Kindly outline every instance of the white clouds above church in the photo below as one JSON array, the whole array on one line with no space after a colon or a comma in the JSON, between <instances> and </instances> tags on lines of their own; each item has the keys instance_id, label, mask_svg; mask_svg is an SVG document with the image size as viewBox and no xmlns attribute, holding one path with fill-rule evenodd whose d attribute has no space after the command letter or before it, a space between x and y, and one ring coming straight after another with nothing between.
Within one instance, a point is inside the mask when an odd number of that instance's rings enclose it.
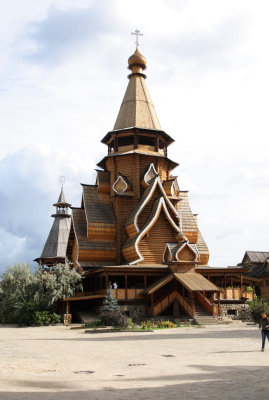
<instances>
[{"instance_id":1,"label":"white clouds above church","mask_svg":"<svg viewBox=\"0 0 269 400\"><path fill-rule=\"evenodd\" d=\"M199 222L211 254L210 265L223 266L239 262L245 250L268 250L269 213L267 208L269 168L267 152L268 120L267 114L269 81L268 76L269 58L267 50L268 24L266 19L269 7L267 1L261 1L255 10L251 1L192 1L154 0L132 2L128 0L102 1L79 0L75 1L46 0L41 2L25 0L5 4L0 16L1 28L0 51L1 74L0 95L0 198L1 206L0 233L0 267L21 260L30 261L39 255L51 224L52 203L57 199L59 192L58 176L66 175L66 199L74 205L80 205L80 182L92 183L94 167L107 150L99 141L113 127L127 84L127 60L134 50L133 38L129 32L138 27L144 34L140 47L148 62L147 83L162 128L177 141L169 149L169 157L181 164L177 172L181 189L189 189L193 211L199 213Z\"/></svg>"}]
</instances>

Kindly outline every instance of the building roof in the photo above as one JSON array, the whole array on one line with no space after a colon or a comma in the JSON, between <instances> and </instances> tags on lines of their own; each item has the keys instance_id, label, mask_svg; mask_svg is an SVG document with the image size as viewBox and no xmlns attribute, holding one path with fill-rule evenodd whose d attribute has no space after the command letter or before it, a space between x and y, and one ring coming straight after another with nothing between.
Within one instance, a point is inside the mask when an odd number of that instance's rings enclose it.
<instances>
[{"instance_id":1,"label":"building roof","mask_svg":"<svg viewBox=\"0 0 269 400\"><path fill-rule=\"evenodd\" d=\"M93 223L116 224L116 218L111 200L110 195L106 193L101 193L97 191L97 186L93 185L87 185L83 184L83 197L85 210L88 223Z\"/></svg>"},{"instance_id":2,"label":"building roof","mask_svg":"<svg viewBox=\"0 0 269 400\"><path fill-rule=\"evenodd\" d=\"M166 275L162 277L152 284L147 287L143 292L143 294L151 294L153 293L161 287L168 283L169 282L174 279L174 273L173 273Z\"/></svg>"},{"instance_id":3,"label":"building roof","mask_svg":"<svg viewBox=\"0 0 269 400\"><path fill-rule=\"evenodd\" d=\"M246 275L252 278L258 278L269 277L269 273L268 262L264 262L262 265L258 265L253 267L251 271L246 273Z\"/></svg>"},{"instance_id":4,"label":"building roof","mask_svg":"<svg viewBox=\"0 0 269 400\"><path fill-rule=\"evenodd\" d=\"M47 263L48 258L51 264L54 258L55 263L59 262L60 259L63 263L66 258L66 253L71 226L71 217L68 213L68 209L71 205L67 202L64 194L63 187L62 187L58 202L53 205L58 208L56 208L56 213L52 215L55 218L44 247L42 253L40 257L33 260L43 264Z\"/></svg>"},{"instance_id":5,"label":"building roof","mask_svg":"<svg viewBox=\"0 0 269 400\"><path fill-rule=\"evenodd\" d=\"M85 214L85 210L80 208L72 208L72 216L74 229L77 237L87 237L87 223Z\"/></svg>"},{"instance_id":6,"label":"building roof","mask_svg":"<svg viewBox=\"0 0 269 400\"><path fill-rule=\"evenodd\" d=\"M175 277L180 283L188 289L192 291L219 291L219 288L200 274L196 273L174 273Z\"/></svg>"},{"instance_id":7,"label":"building roof","mask_svg":"<svg viewBox=\"0 0 269 400\"><path fill-rule=\"evenodd\" d=\"M259 251L246 251L243 258L242 263L250 261L250 262L257 263L264 263L267 258L269 258L269 252Z\"/></svg>"},{"instance_id":8,"label":"building roof","mask_svg":"<svg viewBox=\"0 0 269 400\"><path fill-rule=\"evenodd\" d=\"M126 90L124 98L122 103L114 126L114 130L132 127L145 128L157 130L162 130L153 104L148 91L145 81L145 75L141 73L136 73L138 63L132 62L129 66L133 73L129 76L130 80ZM139 53L139 60L142 56L145 63L145 58ZM134 55L130 57L129 61L136 56ZM143 70L147 66L144 64Z\"/></svg>"},{"instance_id":9,"label":"building roof","mask_svg":"<svg viewBox=\"0 0 269 400\"><path fill-rule=\"evenodd\" d=\"M53 258L61 258L65 259L68 240L70 231L71 223L71 219L63 215L59 218L55 218L43 250L41 256L34 261L42 261L42 259Z\"/></svg>"},{"instance_id":10,"label":"building roof","mask_svg":"<svg viewBox=\"0 0 269 400\"><path fill-rule=\"evenodd\" d=\"M52 204L57 207L57 206L60 207L58 206L65 207L71 207L71 204L67 203L64 192L63 187L62 185L61 191L57 202L58 203Z\"/></svg>"}]
</instances>

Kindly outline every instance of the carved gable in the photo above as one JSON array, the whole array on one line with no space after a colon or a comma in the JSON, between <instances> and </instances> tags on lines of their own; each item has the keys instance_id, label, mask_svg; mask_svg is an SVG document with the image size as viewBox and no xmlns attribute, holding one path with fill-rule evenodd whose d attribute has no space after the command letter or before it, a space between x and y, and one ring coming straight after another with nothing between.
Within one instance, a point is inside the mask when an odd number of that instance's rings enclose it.
<instances>
[{"instance_id":1,"label":"carved gable","mask_svg":"<svg viewBox=\"0 0 269 400\"><path fill-rule=\"evenodd\" d=\"M163 263L163 255L167 240L174 243L177 232L173 228L168 220L166 215L163 209L162 209L155 224L153 226L144 236L138 244L138 248L140 253L144 259L143 263L144 262L149 263L156 263L160 264Z\"/></svg>"}]
</instances>

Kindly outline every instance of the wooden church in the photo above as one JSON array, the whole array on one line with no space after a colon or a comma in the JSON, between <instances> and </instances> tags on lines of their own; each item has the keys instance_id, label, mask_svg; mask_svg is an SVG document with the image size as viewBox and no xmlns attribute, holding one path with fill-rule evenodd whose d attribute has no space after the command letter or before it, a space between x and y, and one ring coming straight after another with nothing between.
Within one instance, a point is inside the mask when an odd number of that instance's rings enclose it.
<instances>
[{"instance_id":1,"label":"wooden church","mask_svg":"<svg viewBox=\"0 0 269 400\"><path fill-rule=\"evenodd\" d=\"M168 148L174 141L161 127L146 85L146 59L137 49L127 62L130 72L128 85L113 130L108 132L102 140L107 147L107 154L98 164L96 185L82 184L82 196L81 207L71 207L72 213L68 213L69 204L66 200L62 189L59 200L55 205L58 211L53 216L55 220L41 256L35 260L47 267L69 258L74 268L83 274L83 292L77 293L73 298L65 299L66 311L74 314L82 310L96 311L102 302L110 281L114 286L114 294L125 312L131 316L184 315L194 318L205 313L212 316L220 315L220 287L215 284L208 267L209 253L207 246L198 228L196 215L192 213L188 198L188 191L181 191L176 177L172 172L178 164L168 158ZM242 271L229 271L243 288Z\"/></svg>"}]
</instances>

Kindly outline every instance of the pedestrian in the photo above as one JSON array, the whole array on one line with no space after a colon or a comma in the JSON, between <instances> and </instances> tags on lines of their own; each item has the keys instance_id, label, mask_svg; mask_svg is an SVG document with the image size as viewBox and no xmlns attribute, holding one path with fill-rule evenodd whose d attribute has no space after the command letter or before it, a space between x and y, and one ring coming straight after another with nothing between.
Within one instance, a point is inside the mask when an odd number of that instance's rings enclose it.
<instances>
[{"instance_id":1,"label":"pedestrian","mask_svg":"<svg viewBox=\"0 0 269 400\"><path fill-rule=\"evenodd\" d=\"M266 313L263 312L261 315L260 321L259 324L259 328L261 329L262 341L262 346L261 350L262 352L264 351L266 336L269 342L269 322Z\"/></svg>"},{"instance_id":2,"label":"pedestrian","mask_svg":"<svg viewBox=\"0 0 269 400\"><path fill-rule=\"evenodd\" d=\"M113 289L117 289L118 287L117 282L114 282L113 285Z\"/></svg>"}]
</instances>

